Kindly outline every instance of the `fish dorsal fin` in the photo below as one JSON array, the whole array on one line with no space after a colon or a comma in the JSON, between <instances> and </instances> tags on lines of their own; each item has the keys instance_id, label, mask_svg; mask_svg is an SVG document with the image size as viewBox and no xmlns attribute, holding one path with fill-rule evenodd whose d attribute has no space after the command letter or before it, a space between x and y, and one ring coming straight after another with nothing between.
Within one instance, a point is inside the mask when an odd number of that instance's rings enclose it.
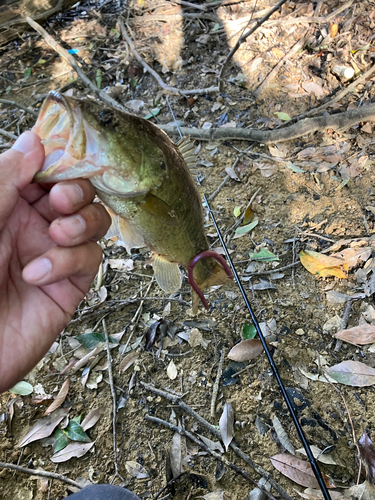
<instances>
[{"instance_id":1,"label":"fish dorsal fin","mask_svg":"<svg viewBox=\"0 0 375 500\"><path fill-rule=\"evenodd\" d=\"M141 209L156 217L162 221L166 224L170 226L176 226L180 225L180 221L177 215L171 207L165 202L160 198L151 193L149 193L145 196L145 200L139 205Z\"/></svg>"},{"instance_id":2,"label":"fish dorsal fin","mask_svg":"<svg viewBox=\"0 0 375 500\"><path fill-rule=\"evenodd\" d=\"M176 145L184 159L186 163L188 168L193 168L196 166L197 158L194 151L195 151L196 147L189 137L187 137L180 139L176 144Z\"/></svg>"},{"instance_id":3,"label":"fish dorsal fin","mask_svg":"<svg viewBox=\"0 0 375 500\"><path fill-rule=\"evenodd\" d=\"M154 254L154 258L152 262L155 278L159 286L164 292L169 293L173 293L177 292L180 288L182 283L182 277L181 273L179 269L178 263L169 261L163 257L157 254Z\"/></svg>"}]
</instances>

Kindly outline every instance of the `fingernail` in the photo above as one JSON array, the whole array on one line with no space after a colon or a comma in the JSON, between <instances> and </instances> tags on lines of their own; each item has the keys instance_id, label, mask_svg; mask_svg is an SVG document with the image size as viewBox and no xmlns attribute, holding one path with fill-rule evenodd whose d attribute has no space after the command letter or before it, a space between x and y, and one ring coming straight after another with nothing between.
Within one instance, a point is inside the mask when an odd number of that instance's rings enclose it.
<instances>
[{"instance_id":1,"label":"fingernail","mask_svg":"<svg viewBox=\"0 0 375 500\"><path fill-rule=\"evenodd\" d=\"M12 149L19 151L25 154L32 151L34 149L35 143L35 138L33 133L29 132L25 132L18 138L14 144L13 143Z\"/></svg>"},{"instance_id":2,"label":"fingernail","mask_svg":"<svg viewBox=\"0 0 375 500\"><path fill-rule=\"evenodd\" d=\"M31 263L25 267L23 274L24 279L29 282L36 282L40 281L48 276L52 269L52 264L50 260L46 258L40 258Z\"/></svg>"},{"instance_id":3,"label":"fingernail","mask_svg":"<svg viewBox=\"0 0 375 500\"><path fill-rule=\"evenodd\" d=\"M60 190L60 196L65 196L69 203L73 205L73 207L84 200L84 194L82 189L79 185L75 184L57 184L54 186L54 190Z\"/></svg>"},{"instance_id":4,"label":"fingernail","mask_svg":"<svg viewBox=\"0 0 375 500\"><path fill-rule=\"evenodd\" d=\"M72 239L73 239L80 235L85 231L86 227L86 222L84 218L80 215L74 215L76 216L71 216L60 220L59 223L60 228L64 233L67 236Z\"/></svg>"}]
</instances>

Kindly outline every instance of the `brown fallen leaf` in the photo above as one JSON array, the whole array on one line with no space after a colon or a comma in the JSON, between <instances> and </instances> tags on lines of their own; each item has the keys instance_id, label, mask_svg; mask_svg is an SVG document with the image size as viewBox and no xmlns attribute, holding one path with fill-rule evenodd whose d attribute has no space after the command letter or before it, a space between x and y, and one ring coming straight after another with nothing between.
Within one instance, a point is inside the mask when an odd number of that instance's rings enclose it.
<instances>
[{"instance_id":1,"label":"brown fallen leaf","mask_svg":"<svg viewBox=\"0 0 375 500\"><path fill-rule=\"evenodd\" d=\"M24 437L19 444L18 447L22 447L34 441L42 439L46 437L50 436L56 427L64 418L70 410L70 408L59 408L49 415L40 419L32 426Z\"/></svg>"},{"instance_id":2,"label":"brown fallen leaf","mask_svg":"<svg viewBox=\"0 0 375 500\"><path fill-rule=\"evenodd\" d=\"M45 416L51 413L61 406L65 399L69 390L69 378L67 378L62 385L62 386L56 398L53 402L46 410L44 414L44 416Z\"/></svg>"},{"instance_id":3,"label":"brown fallen leaf","mask_svg":"<svg viewBox=\"0 0 375 500\"><path fill-rule=\"evenodd\" d=\"M249 340L244 340L235 345L228 353L228 358L234 361L241 362L248 361L255 358L260 355L263 351L263 347L261 341L258 339L253 339Z\"/></svg>"},{"instance_id":4,"label":"brown fallen leaf","mask_svg":"<svg viewBox=\"0 0 375 500\"><path fill-rule=\"evenodd\" d=\"M270 458L272 465L281 473L293 481L303 486L318 489L319 485L312 470L310 463L288 454L278 454ZM328 477L323 472L322 475L327 487L332 487Z\"/></svg>"},{"instance_id":5,"label":"brown fallen leaf","mask_svg":"<svg viewBox=\"0 0 375 500\"><path fill-rule=\"evenodd\" d=\"M366 323L361 325L340 331L333 335L333 337L349 343L355 345L363 345L375 343L375 326Z\"/></svg>"},{"instance_id":6,"label":"brown fallen leaf","mask_svg":"<svg viewBox=\"0 0 375 500\"><path fill-rule=\"evenodd\" d=\"M371 255L372 251L372 247L363 247L361 248L348 248L336 253L331 255L331 257L336 257L344 260L348 266L348 268L356 267L359 261L366 262Z\"/></svg>"},{"instance_id":7,"label":"brown fallen leaf","mask_svg":"<svg viewBox=\"0 0 375 500\"><path fill-rule=\"evenodd\" d=\"M85 431L89 429L95 425L99 419L103 410L96 408L89 412L89 413L82 422L81 425L82 429Z\"/></svg>"},{"instance_id":8,"label":"brown fallen leaf","mask_svg":"<svg viewBox=\"0 0 375 500\"><path fill-rule=\"evenodd\" d=\"M347 360L326 369L328 374L339 383L350 386L363 387L375 384L375 369L368 366L361 362Z\"/></svg>"},{"instance_id":9,"label":"brown fallen leaf","mask_svg":"<svg viewBox=\"0 0 375 500\"><path fill-rule=\"evenodd\" d=\"M353 499L368 500L374 500L375 496L375 486L371 484L367 481L363 483L358 485L351 486L344 494L344 499L353 500Z\"/></svg>"},{"instance_id":10,"label":"brown fallen leaf","mask_svg":"<svg viewBox=\"0 0 375 500\"><path fill-rule=\"evenodd\" d=\"M125 371L131 366L132 366L139 356L139 353L135 351L131 351L130 353L126 355L122 361L121 361L119 366L119 370L124 372Z\"/></svg>"},{"instance_id":11,"label":"brown fallen leaf","mask_svg":"<svg viewBox=\"0 0 375 500\"><path fill-rule=\"evenodd\" d=\"M72 458L79 458L83 456L94 446L95 442L84 443L80 442L71 442L62 450L53 455L50 460L54 463L61 463L69 460Z\"/></svg>"},{"instance_id":12,"label":"brown fallen leaf","mask_svg":"<svg viewBox=\"0 0 375 500\"><path fill-rule=\"evenodd\" d=\"M343 260L336 257L327 256L318 252L310 251L305 250L300 252L299 256L302 264L310 273L322 277L336 276L336 277L344 279L347 278L347 273L348 267L347 263Z\"/></svg>"},{"instance_id":13,"label":"brown fallen leaf","mask_svg":"<svg viewBox=\"0 0 375 500\"><path fill-rule=\"evenodd\" d=\"M338 31L338 25L336 23L332 23L330 27L330 36L333 38L337 35Z\"/></svg>"},{"instance_id":14,"label":"brown fallen leaf","mask_svg":"<svg viewBox=\"0 0 375 500\"><path fill-rule=\"evenodd\" d=\"M365 467L367 479L373 485L375 481L375 448L370 438L366 432L361 436L358 442L361 460Z\"/></svg>"}]
</instances>

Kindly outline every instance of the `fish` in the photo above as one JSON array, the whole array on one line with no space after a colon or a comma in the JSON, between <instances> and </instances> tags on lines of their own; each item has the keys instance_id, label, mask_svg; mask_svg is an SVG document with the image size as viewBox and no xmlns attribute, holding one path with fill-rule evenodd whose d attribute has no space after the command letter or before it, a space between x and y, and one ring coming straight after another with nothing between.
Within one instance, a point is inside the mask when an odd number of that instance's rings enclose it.
<instances>
[{"instance_id":1,"label":"fish","mask_svg":"<svg viewBox=\"0 0 375 500\"><path fill-rule=\"evenodd\" d=\"M118 232L128 252L132 249L147 246L152 252L152 265L156 281L162 290L168 294L177 292L182 284L181 266L188 270L189 280L192 286L192 305L194 315L198 310L199 298L208 307L202 292L214 285L222 284L231 278L230 271L224 259L210 251L205 231L202 204L188 167L194 163L193 145L187 139L176 144L156 125L142 118L105 107L90 99L79 99L52 91L48 95L42 105L33 130L41 139L45 149L45 160L41 171L36 174L34 182L51 183L81 178L89 179L96 191L97 196L109 210L113 219L112 231Z\"/></svg>"}]
</instances>

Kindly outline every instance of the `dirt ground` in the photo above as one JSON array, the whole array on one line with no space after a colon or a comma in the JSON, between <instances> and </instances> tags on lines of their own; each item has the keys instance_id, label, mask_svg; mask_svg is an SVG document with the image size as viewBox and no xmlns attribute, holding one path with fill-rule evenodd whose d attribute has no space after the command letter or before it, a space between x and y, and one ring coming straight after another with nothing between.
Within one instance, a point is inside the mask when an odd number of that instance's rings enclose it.
<instances>
[{"instance_id":1,"label":"dirt ground","mask_svg":"<svg viewBox=\"0 0 375 500\"><path fill-rule=\"evenodd\" d=\"M112 369L117 403L116 426L118 476L113 480L144 498L153 498L170 481L176 456L171 447L174 431L144 419L147 415L178 423L191 432L218 441L198 422L177 405L147 390L141 382L184 396L183 401L216 427L226 402L234 409L234 438L238 447L271 475L293 499L305 488L276 471L269 458L286 450L272 424L276 415L296 450L302 446L264 353L249 362L233 362L226 354L241 338L244 324L252 322L234 281L208 292L209 312L200 307L198 317L192 317L190 288L185 278L181 292L168 298L153 281L147 249L132 251L133 270L119 272L112 260L129 260L124 247L102 240L104 272L52 349L25 380L39 389L24 397L7 392L0 397L0 461L55 472L77 481L110 482L115 474L113 447L112 402L105 345L92 364L90 373L65 369L75 353L74 336L91 331L103 332L102 320L104 316L109 335L123 332L119 345L112 350ZM358 270L365 266L370 273L373 257L349 270L347 279L314 276L298 263L300 250L323 252L340 240L347 240L340 249L371 245L375 222L373 126L369 121L337 134L330 129L272 146L242 141L200 142L198 166L191 172L200 177L199 193L211 195L233 169L238 179L229 178L211 202L216 218L260 322L268 322L273 357L310 444L326 450L336 465L320 463L321 468L338 488L347 488L357 482L359 465L356 441L366 432L374 438L374 387L332 386L316 379L323 368L351 359L375 368L372 346L341 345L333 336L341 328L348 301L329 292L361 296L351 302L347 328L375 319L372 284L358 278ZM232 59L224 75L224 91L183 95L167 94L134 57L120 33L118 18L123 15L138 52L167 84L187 91L216 85L219 69L245 26L239 21L253 12L266 11L275 4L269 0L241 2L225 6L210 6L205 11L167 1L84 1L49 19L43 27L75 55L87 76L118 101L142 117L157 107L157 124L173 122L166 96L178 121L189 127L225 126L270 129L283 125L278 112L296 118L330 101L373 64L374 3L369 1L354 2L332 17L344 2L333 0L314 2L287 2L273 17L246 40ZM0 48L0 98L23 103L36 111L49 90L73 88L76 97L93 96L67 63L31 30ZM40 419L68 376L71 385L62 407L70 407L69 418L84 416L97 407L102 416L87 433L95 445L83 456L57 464L51 462L52 448L35 441L22 448L17 446L31 425ZM231 500L247 498L255 485L183 436L181 446L183 477L162 492L159 498L194 499L222 489ZM59 480L49 481L3 468L0 473L0 497L6 499L35 500L63 498L74 489ZM318 113L342 111L372 102L375 88L371 76L337 102ZM0 105L0 128L17 135L33 126L34 117L12 106ZM252 209L259 224L250 232L238 238L229 230L237 220L233 209L241 206L241 215L253 196ZM149 325L162 317L175 324L163 341L146 352L144 335ZM284 55L303 37L303 47L280 66L273 81L256 97L256 89ZM175 332L187 332L196 327L210 343L192 347ZM217 396L215 418L210 416L211 400L220 357L224 349L223 373ZM230 450L222 455L258 482L260 476ZM249 259L249 252L259 252L264 247L280 258L275 262L260 262ZM355 69L353 80L346 81L332 72L336 65L346 65ZM207 215L205 228L213 248L220 247L212 222ZM132 351L139 355L125 371L124 358ZM146 300L124 305L121 301L146 295ZM172 380L169 365L173 360L178 374ZM13 141L1 135L3 150ZM143 467L135 474L133 461ZM362 466L360 482L366 477ZM274 498L283 498L273 489Z\"/></svg>"}]
</instances>

